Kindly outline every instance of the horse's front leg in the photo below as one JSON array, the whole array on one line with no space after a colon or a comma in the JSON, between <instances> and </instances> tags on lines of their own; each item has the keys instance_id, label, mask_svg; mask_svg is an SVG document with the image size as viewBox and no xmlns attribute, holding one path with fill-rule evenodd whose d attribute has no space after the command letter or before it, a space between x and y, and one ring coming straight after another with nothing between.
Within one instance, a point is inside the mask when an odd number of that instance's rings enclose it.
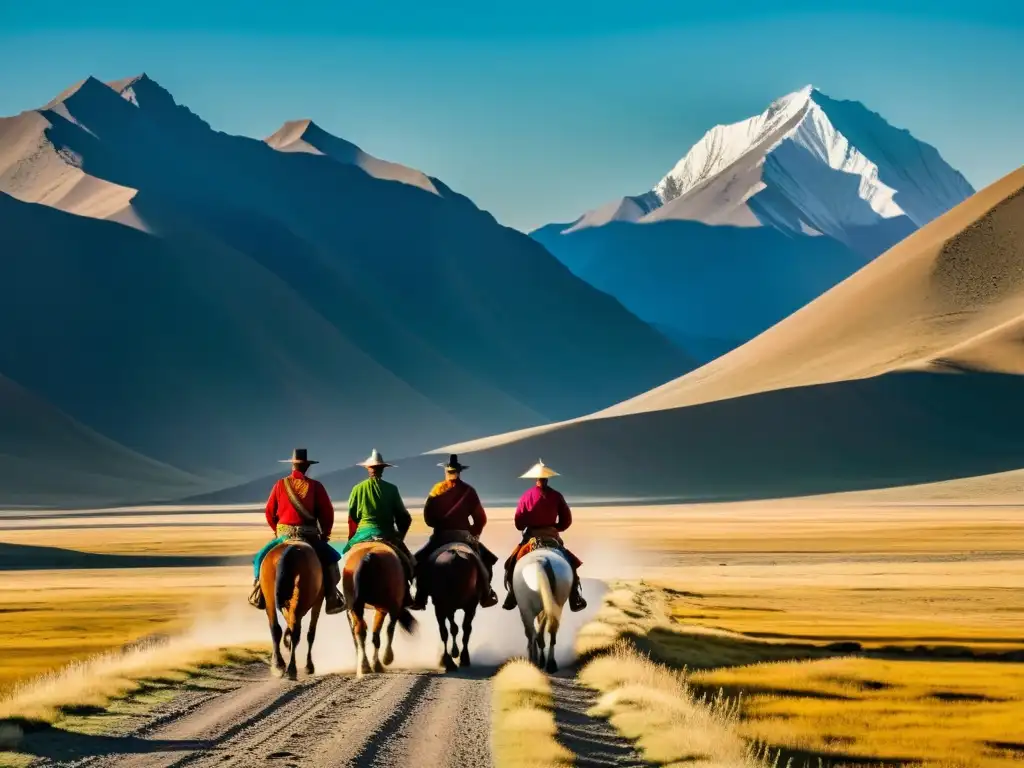
<instances>
[{"instance_id":1,"label":"horse's front leg","mask_svg":"<svg viewBox=\"0 0 1024 768\"><path fill-rule=\"evenodd\" d=\"M549 632L550 638L546 667L546 671L549 673L554 673L558 671L558 666L555 660L555 646L557 634L557 628L551 627Z\"/></svg>"},{"instance_id":2,"label":"horse's front leg","mask_svg":"<svg viewBox=\"0 0 1024 768\"><path fill-rule=\"evenodd\" d=\"M356 652L356 676L361 677L365 674L371 671L366 655L365 645L367 630L367 626L361 614L350 610L349 614L353 640Z\"/></svg>"},{"instance_id":3,"label":"horse's front leg","mask_svg":"<svg viewBox=\"0 0 1024 768\"><path fill-rule=\"evenodd\" d=\"M281 642L284 633L277 619L275 606L272 599L267 599L267 612L272 641L273 651L271 669L271 674L277 677L283 676L286 666L285 662L281 653Z\"/></svg>"},{"instance_id":4,"label":"horse's front leg","mask_svg":"<svg viewBox=\"0 0 1024 768\"><path fill-rule=\"evenodd\" d=\"M298 648L301 641L301 636L302 622L301 617L295 617L293 625L288 629L290 640L290 655L286 673L288 678L292 680L296 680L298 675L297 670L297 666Z\"/></svg>"},{"instance_id":5,"label":"horse's front leg","mask_svg":"<svg viewBox=\"0 0 1024 768\"><path fill-rule=\"evenodd\" d=\"M311 612L310 623L307 633L307 657L305 667L305 674L310 675L315 674L315 668L312 657L312 650L315 639L317 626L320 613L323 605L323 601L319 601L314 606Z\"/></svg>"},{"instance_id":6,"label":"horse's front leg","mask_svg":"<svg viewBox=\"0 0 1024 768\"><path fill-rule=\"evenodd\" d=\"M375 613L372 636L372 640L374 648L373 661L372 667L373 671L379 673L384 671L384 667L380 660L381 633L387 613L381 609L377 609Z\"/></svg>"},{"instance_id":7,"label":"horse's front leg","mask_svg":"<svg viewBox=\"0 0 1024 768\"><path fill-rule=\"evenodd\" d=\"M454 609L448 617L452 639L450 655L453 659L459 655L458 638L458 626L455 619L455 612Z\"/></svg>"},{"instance_id":8,"label":"horse's front leg","mask_svg":"<svg viewBox=\"0 0 1024 768\"><path fill-rule=\"evenodd\" d=\"M535 632L535 639L537 651L536 663L538 667L543 669L545 666L545 631L546 629L543 623L539 622Z\"/></svg>"},{"instance_id":9,"label":"horse's front leg","mask_svg":"<svg viewBox=\"0 0 1024 768\"><path fill-rule=\"evenodd\" d=\"M387 625L385 631L385 636L382 660L385 666L392 664L394 660L393 643L397 621L397 617L389 615Z\"/></svg>"},{"instance_id":10,"label":"horse's front leg","mask_svg":"<svg viewBox=\"0 0 1024 768\"><path fill-rule=\"evenodd\" d=\"M471 663L470 656L468 648L477 606L477 602L464 609L463 625L463 648L459 663L460 667L469 667Z\"/></svg>"},{"instance_id":11,"label":"horse's front leg","mask_svg":"<svg viewBox=\"0 0 1024 768\"><path fill-rule=\"evenodd\" d=\"M527 658L532 663L536 663L536 651L535 634L532 622L527 617L524 611L521 608L520 613L527 642Z\"/></svg>"},{"instance_id":12,"label":"horse's front leg","mask_svg":"<svg viewBox=\"0 0 1024 768\"><path fill-rule=\"evenodd\" d=\"M439 663L449 672L455 670L456 666L448 650L448 631L447 624L448 618L441 607L435 602L434 606L436 619L442 644L442 655Z\"/></svg>"}]
</instances>

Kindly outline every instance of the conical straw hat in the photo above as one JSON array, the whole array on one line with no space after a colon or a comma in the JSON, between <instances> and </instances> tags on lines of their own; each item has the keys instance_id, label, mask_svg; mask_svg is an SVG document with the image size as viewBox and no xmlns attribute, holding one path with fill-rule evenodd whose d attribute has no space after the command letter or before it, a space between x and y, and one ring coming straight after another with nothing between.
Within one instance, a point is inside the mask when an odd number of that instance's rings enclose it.
<instances>
[{"instance_id":1,"label":"conical straw hat","mask_svg":"<svg viewBox=\"0 0 1024 768\"><path fill-rule=\"evenodd\" d=\"M558 476L558 473L546 466L542 460L538 460L538 462L520 477L526 479L550 478L551 477Z\"/></svg>"},{"instance_id":2,"label":"conical straw hat","mask_svg":"<svg viewBox=\"0 0 1024 768\"><path fill-rule=\"evenodd\" d=\"M382 456L378 450L375 447L368 458L362 462L361 462L356 466L371 467L394 467L395 465L385 462Z\"/></svg>"}]
</instances>

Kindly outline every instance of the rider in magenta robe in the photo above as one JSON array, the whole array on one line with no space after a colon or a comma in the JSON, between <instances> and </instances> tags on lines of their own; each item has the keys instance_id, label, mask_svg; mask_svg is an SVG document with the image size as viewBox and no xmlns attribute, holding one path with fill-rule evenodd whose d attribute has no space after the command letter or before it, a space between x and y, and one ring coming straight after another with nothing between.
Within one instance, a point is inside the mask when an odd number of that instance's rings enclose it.
<instances>
[{"instance_id":1,"label":"rider in magenta robe","mask_svg":"<svg viewBox=\"0 0 1024 768\"><path fill-rule=\"evenodd\" d=\"M522 540L515 548L505 564L506 575L505 580L507 595L502 607L507 610L515 608L517 604L512 585L512 575L520 553L534 538L556 545L564 554L572 567L574 578L569 600L571 611L581 611L588 605L582 595L578 569L583 563L563 545L561 534L572 525L572 513L562 494L549 486L548 479L558 474L540 461L521 477L535 479L535 485L523 494L518 503L514 518L516 529L524 532Z\"/></svg>"}]
</instances>

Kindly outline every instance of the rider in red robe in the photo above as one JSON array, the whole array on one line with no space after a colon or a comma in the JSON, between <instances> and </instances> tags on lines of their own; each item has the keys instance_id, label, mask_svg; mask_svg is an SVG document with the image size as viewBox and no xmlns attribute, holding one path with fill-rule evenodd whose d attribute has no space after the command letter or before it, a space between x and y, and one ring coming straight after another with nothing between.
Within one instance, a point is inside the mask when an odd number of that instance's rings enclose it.
<instances>
[{"instance_id":1,"label":"rider in red robe","mask_svg":"<svg viewBox=\"0 0 1024 768\"><path fill-rule=\"evenodd\" d=\"M412 610L423 610L426 606L429 589L429 562L431 554L443 545L454 542L462 542L470 545L479 555L487 585L480 602L482 607L490 607L497 603L498 597L490 586L493 568L499 559L478 540L487 522L486 514L475 489L461 479L461 472L469 467L459 462L457 455L451 455L448 461L437 465L444 468L446 480L434 486L424 505L424 521L433 531L426 544L415 554L417 591Z\"/></svg>"},{"instance_id":2,"label":"rider in red robe","mask_svg":"<svg viewBox=\"0 0 1024 768\"><path fill-rule=\"evenodd\" d=\"M337 587L341 578L339 565L340 555L328 543L333 529L335 514L331 500L324 486L316 480L305 476L311 465L319 462L309 460L307 449L294 449L292 458L282 463L292 463L292 471L288 477L277 480L270 493L265 509L265 519L276 535L254 558L254 589L249 602L257 608L265 609L265 601L259 582L259 574L262 561L273 547L289 539L302 539L311 544L316 550L324 570L325 611L330 614L344 611L344 600Z\"/></svg>"},{"instance_id":3,"label":"rider in red robe","mask_svg":"<svg viewBox=\"0 0 1024 768\"><path fill-rule=\"evenodd\" d=\"M540 461L521 477L535 479L537 483L520 498L515 514L514 521L517 530L524 531L522 540L515 548L505 564L505 585L508 593L502 607L507 610L515 608L517 604L512 585L512 575L521 551L529 545L531 538L556 545L564 554L572 567L574 578L569 600L570 611L581 611L588 605L582 595L578 569L583 563L565 547L560 534L572 525L571 511L562 494L549 486L548 479L558 474Z\"/></svg>"}]
</instances>

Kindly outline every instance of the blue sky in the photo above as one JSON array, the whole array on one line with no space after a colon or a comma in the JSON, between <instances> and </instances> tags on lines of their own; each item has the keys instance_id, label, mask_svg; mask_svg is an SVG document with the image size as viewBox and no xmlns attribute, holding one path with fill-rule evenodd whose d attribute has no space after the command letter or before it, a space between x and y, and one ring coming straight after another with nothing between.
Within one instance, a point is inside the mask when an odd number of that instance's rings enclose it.
<instances>
[{"instance_id":1,"label":"blue sky","mask_svg":"<svg viewBox=\"0 0 1024 768\"><path fill-rule=\"evenodd\" d=\"M396 0L380 3L310 0L298 4L177 0L0 2L0 115L37 107L88 73L109 80L145 71L219 130L263 138L288 119L307 117L381 157L411 165L438 176L508 224L523 229L574 218L589 207L649 188L714 124L739 120L764 109L772 99L810 82L835 98L856 99L934 146L978 188L1024 163L1024 94L1019 75L1024 36L1024 4L1005 2L736 2L532 0L463 3Z\"/></svg>"}]
</instances>

